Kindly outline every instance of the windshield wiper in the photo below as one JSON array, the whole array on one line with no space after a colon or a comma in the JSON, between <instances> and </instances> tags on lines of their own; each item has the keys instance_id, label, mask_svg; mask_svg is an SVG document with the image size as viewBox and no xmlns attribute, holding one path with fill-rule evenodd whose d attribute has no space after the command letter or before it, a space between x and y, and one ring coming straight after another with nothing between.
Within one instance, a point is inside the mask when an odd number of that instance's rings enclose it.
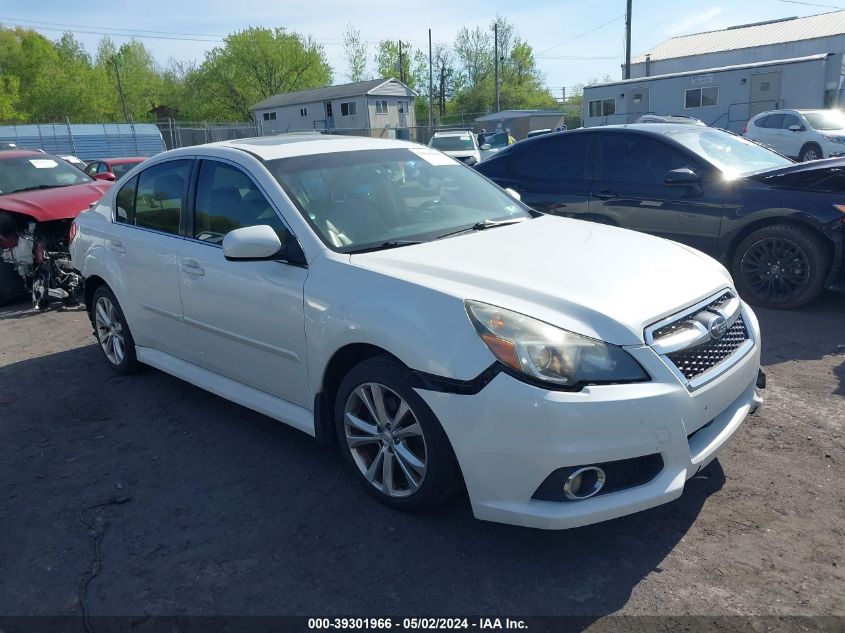
<instances>
[{"instance_id":1,"label":"windshield wiper","mask_svg":"<svg viewBox=\"0 0 845 633\"><path fill-rule=\"evenodd\" d=\"M61 184L51 185L44 184L18 189L8 193L14 193L45 189L56 188L61 187L72 186L69 184Z\"/></svg>"},{"instance_id":2,"label":"windshield wiper","mask_svg":"<svg viewBox=\"0 0 845 633\"><path fill-rule=\"evenodd\" d=\"M530 218L523 217L519 218L500 220L485 220L464 228L441 235L436 238L437 240L453 236L460 234L484 230L523 222L532 219Z\"/></svg>"},{"instance_id":3,"label":"windshield wiper","mask_svg":"<svg viewBox=\"0 0 845 633\"><path fill-rule=\"evenodd\" d=\"M350 251L347 252L350 254L356 254L384 250L406 246L421 244L425 242L417 240L391 240L379 244Z\"/></svg>"}]
</instances>

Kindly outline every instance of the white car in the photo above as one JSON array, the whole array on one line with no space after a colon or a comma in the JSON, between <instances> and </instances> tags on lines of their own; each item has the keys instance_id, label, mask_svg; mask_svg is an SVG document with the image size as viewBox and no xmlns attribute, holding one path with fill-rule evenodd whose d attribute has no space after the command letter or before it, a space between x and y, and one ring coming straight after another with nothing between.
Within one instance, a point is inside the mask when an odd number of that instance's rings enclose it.
<instances>
[{"instance_id":1,"label":"white car","mask_svg":"<svg viewBox=\"0 0 845 633\"><path fill-rule=\"evenodd\" d=\"M439 150L451 157L471 166L481 161L481 152L475 134L468 130L460 131L437 131L429 141L429 147Z\"/></svg>"},{"instance_id":2,"label":"white car","mask_svg":"<svg viewBox=\"0 0 845 633\"><path fill-rule=\"evenodd\" d=\"M537 214L480 175L439 152L408 142L352 137L296 135L231 141L164 152L136 167L92 209L81 213L72 232L72 262L85 278L85 301L104 357L114 370L128 374L142 362L327 441L337 441L353 472L376 498L397 508L431 507L446 498L461 473L477 518L539 528L569 528L639 511L678 498L688 479L709 463L759 404L760 331L753 311L738 298L727 271L712 258L677 243L609 226Z\"/></svg>"},{"instance_id":3,"label":"white car","mask_svg":"<svg viewBox=\"0 0 845 633\"><path fill-rule=\"evenodd\" d=\"M750 139L767 146L781 154L802 161L814 160L845 155L845 114L838 110L777 110L759 114L750 120L746 128L745 135Z\"/></svg>"}]
</instances>

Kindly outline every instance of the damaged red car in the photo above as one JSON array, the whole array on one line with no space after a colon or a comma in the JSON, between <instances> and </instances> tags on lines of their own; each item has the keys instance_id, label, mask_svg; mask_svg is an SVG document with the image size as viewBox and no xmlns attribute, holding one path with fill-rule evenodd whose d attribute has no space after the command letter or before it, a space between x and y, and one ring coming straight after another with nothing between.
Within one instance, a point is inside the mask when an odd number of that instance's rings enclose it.
<instances>
[{"instance_id":1,"label":"damaged red car","mask_svg":"<svg viewBox=\"0 0 845 633\"><path fill-rule=\"evenodd\" d=\"M14 150L0 153L0 303L8 302L31 292L34 308L45 310L55 301L69 306L76 303L81 287L81 279L71 266L69 248L73 220L106 192L112 186L110 182L95 180L56 156L34 151Z\"/></svg>"}]
</instances>

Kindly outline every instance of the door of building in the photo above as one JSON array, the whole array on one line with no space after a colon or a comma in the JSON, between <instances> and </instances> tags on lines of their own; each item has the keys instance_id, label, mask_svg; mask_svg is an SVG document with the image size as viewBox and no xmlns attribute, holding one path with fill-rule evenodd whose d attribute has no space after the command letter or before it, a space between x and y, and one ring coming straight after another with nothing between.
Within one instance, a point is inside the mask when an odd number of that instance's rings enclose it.
<instances>
[{"instance_id":1,"label":"door of building","mask_svg":"<svg viewBox=\"0 0 845 633\"><path fill-rule=\"evenodd\" d=\"M778 104L780 97L780 72L771 72L752 75L751 80L749 114L749 119L764 111L777 109Z\"/></svg>"}]
</instances>

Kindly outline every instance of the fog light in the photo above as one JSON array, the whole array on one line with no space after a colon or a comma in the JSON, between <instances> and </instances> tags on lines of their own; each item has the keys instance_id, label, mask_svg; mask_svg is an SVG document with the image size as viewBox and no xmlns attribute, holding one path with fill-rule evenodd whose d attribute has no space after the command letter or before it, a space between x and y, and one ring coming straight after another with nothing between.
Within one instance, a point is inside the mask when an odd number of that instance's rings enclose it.
<instances>
[{"instance_id":1,"label":"fog light","mask_svg":"<svg viewBox=\"0 0 845 633\"><path fill-rule=\"evenodd\" d=\"M567 498L571 500L585 499L593 496L601 490L605 483L606 478L605 473L600 467L588 466L575 471L567 477L564 486L564 493Z\"/></svg>"}]
</instances>

